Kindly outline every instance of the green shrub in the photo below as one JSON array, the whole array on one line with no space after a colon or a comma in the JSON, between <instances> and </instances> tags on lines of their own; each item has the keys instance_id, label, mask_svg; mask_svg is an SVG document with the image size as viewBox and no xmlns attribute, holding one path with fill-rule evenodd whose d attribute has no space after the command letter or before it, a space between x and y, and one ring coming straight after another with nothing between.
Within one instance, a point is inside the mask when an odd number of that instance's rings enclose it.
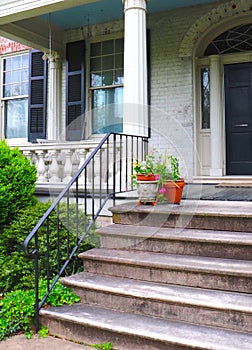
<instances>
[{"instance_id":1,"label":"green shrub","mask_svg":"<svg viewBox=\"0 0 252 350\"><path fill-rule=\"evenodd\" d=\"M36 183L36 170L35 166L31 165L28 159L24 156L21 153L17 148L11 150L4 140L0 142L0 214L1 212L0 221L0 234L4 225L9 222L15 213L20 209L30 204L34 203L35 199L34 194Z\"/></svg>"},{"instance_id":2,"label":"green shrub","mask_svg":"<svg viewBox=\"0 0 252 350\"><path fill-rule=\"evenodd\" d=\"M13 335L18 332L23 331L27 334L27 337L31 337L33 325L33 319L35 315L35 309L34 290L16 290L5 295L0 301L0 341L9 336ZM55 286L54 292L47 298L47 303L53 306L57 306L65 304L69 304L70 305L80 300L80 298L72 293L70 289L62 285L58 282ZM40 279L40 291L43 296L46 292L46 281ZM45 329L41 331L43 337L48 332Z\"/></svg>"},{"instance_id":3,"label":"green shrub","mask_svg":"<svg viewBox=\"0 0 252 350\"><path fill-rule=\"evenodd\" d=\"M51 203L42 203L38 202L34 206L30 206L19 211L9 226L2 231L0 242L0 290L5 292L20 289L26 289L33 288L34 284L34 262L32 258L28 257L23 250L23 243L25 239L30 232L49 207ZM60 269L68 256L67 245L68 238L70 247L70 253L77 241L76 232L77 227L79 231L79 236L83 233L84 227L83 222L89 222L89 218L85 218L83 211L78 210L78 225L74 205L70 205L70 215L66 217L66 204L62 204L57 212L53 212L50 218L48 227L50 231L49 239L46 235L47 229L45 224L39 231L39 269L40 277L47 276L47 250L46 243L48 238L50 248L48 252L50 256L49 263L49 274L51 278L57 274L58 270L57 258L60 257ZM82 242L79 251L85 251L93 247L97 244L97 238L93 229L88 237ZM67 269L66 274L71 274L77 272L82 266L82 262L76 255L72 260ZM58 250L58 239L60 242L60 250ZM59 228L59 237L56 229ZM31 244L30 251L34 248Z\"/></svg>"}]
</instances>

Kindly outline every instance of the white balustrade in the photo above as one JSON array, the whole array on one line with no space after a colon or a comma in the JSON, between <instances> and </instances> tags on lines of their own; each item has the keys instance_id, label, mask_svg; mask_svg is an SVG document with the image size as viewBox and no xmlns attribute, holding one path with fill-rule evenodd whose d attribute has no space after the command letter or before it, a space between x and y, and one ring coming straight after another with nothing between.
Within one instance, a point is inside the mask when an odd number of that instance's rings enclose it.
<instances>
[{"instance_id":1,"label":"white balustrade","mask_svg":"<svg viewBox=\"0 0 252 350\"><path fill-rule=\"evenodd\" d=\"M76 171L81 167L100 141L72 142L64 142L60 143L46 142L28 145L19 147L20 151L29 159L31 163L36 165L37 170L37 184L45 185L47 183L51 185L52 183L59 184L65 184L69 182ZM107 179L110 187L113 181L112 177L113 169L113 147L110 145L108 154L105 147L100 150L100 152L95 159L94 164L90 164L87 170L87 188L99 188L101 183L103 188L107 188ZM117 144L116 151L116 164L117 178L119 174L119 167L118 167L120 147ZM79 179L79 185L84 186L84 173ZM106 168L108 164L109 169Z\"/></svg>"}]
</instances>

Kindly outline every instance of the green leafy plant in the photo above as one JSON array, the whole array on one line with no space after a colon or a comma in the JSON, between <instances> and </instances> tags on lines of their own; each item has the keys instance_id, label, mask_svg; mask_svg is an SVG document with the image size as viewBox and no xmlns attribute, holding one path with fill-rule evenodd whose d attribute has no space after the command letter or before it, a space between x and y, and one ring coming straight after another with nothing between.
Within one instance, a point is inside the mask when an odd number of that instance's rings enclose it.
<instances>
[{"instance_id":1,"label":"green leafy plant","mask_svg":"<svg viewBox=\"0 0 252 350\"><path fill-rule=\"evenodd\" d=\"M105 342L107 343L99 344L94 344L91 346L97 349L106 350L113 350L113 347L111 343L109 342Z\"/></svg>"},{"instance_id":2,"label":"green leafy plant","mask_svg":"<svg viewBox=\"0 0 252 350\"><path fill-rule=\"evenodd\" d=\"M0 142L0 210L1 214L0 219L0 234L5 225L9 223L18 210L28 205L33 205L35 201L37 201L33 194L34 194L36 183L36 169L34 165L31 165L29 160L16 148L12 149L6 144L5 139Z\"/></svg>"},{"instance_id":3,"label":"green leafy plant","mask_svg":"<svg viewBox=\"0 0 252 350\"><path fill-rule=\"evenodd\" d=\"M35 314L35 310L34 289L30 290L18 290L5 294L3 298L0 301L0 340L13 335L20 331L25 332L25 334L28 339L32 337L33 319ZM48 297L47 303L53 306L57 306L65 304L69 304L70 305L80 300L80 298L72 293L70 289L62 285L58 282L55 287L53 294ZM45 295L47 288L46 280L39 280L41 295ZM41 337L47 336L49 332L46 327L42 327L39 333Z\"/></svg>"},{"instance_id":4,"label":"green leafy plant","mask_svg":"<svg viewBox=\"0 0 252 350\"><path fill-rule=\"evenodd\" d=\"M39 331L39 337L45 338L49 335L49 331L46 326L42 326L40 330Z\"/></svg>"}]
</instances>

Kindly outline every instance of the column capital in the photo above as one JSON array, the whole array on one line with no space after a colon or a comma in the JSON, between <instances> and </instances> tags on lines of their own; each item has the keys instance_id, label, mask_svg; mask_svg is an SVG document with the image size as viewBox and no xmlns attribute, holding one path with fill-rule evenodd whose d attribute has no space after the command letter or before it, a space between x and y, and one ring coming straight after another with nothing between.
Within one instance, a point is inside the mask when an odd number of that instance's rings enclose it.
<instances>
[{"instance_id":1,"label":"column capital","mask_svg":"<svg viewBox=\"0 0 252 350\"><path fill-rule=\"evenodd\" d=\"M146 5L148 1L149 0L122 0L122 2L124 5L124 10L126 11L132 9L140 9L146 11Z\"/></svg>"}]
</instances>

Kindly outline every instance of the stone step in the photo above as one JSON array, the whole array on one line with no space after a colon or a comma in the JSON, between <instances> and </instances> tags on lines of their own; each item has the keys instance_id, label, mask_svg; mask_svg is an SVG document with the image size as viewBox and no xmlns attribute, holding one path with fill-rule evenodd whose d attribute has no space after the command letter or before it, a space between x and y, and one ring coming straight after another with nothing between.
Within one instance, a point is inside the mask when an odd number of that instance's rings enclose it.
<instances>
[{"instance_id":1,"label":"stone step","mask_svg":"<svg viewBox=\"0 0 252 350\"><path fill-rule=\"evenodd\" d=\"M92 273L110 275L121 277L132 278L138 280L143 280L155 282L167 283L212 289L252 293L252 280L251 276L252 266L252 261L225 259L206 257L198 257L186 255L181 255L136 251L119 250L113 249L99 248L101 249L93 249L78 255L84 261L84 271Z\"/></svg>"},{"instance_id":2,"label":"stone step","mask_svg":"<svg viewBox=\"0 0 252 350\"><path fill-rule=\"evenodd\" d=\"M126 249L166 253L171 254L179 254L203 256L224 258L246 260L252 260L252 233L247 232L217 231L209 230L170 228L163 228L148 226L141 226L140 230L138 226L130 225L113 224L102 228L96 232L100 235L101 247L109 248Z\"/></svg>"},{"instance_id":3,"label":"stone step","mask_svg":"<svg viewBox=\"0 0 252 350\"><path fill-rule=\"evenodd\" d=\"M180 322L166 320L128 313L115 311L82 304L75 304L71 306L52 307L41 309L40 314L41 322L49 329L51 334L56 334L67 339L73 339L84 342L88 344L111 342L114 348L120 350L168 350L210 349L221 350L252 350L252 335L218 328L201 326Z\"/></svg>"},{"instance_id":4,"label":"stone step","mask_svg":"<svg viewBox=\"0 0 252 350\"><path fill-rule=\"evenodd\" d=\"M252 210L251 203L247 202L225 202L225 206L222 202L214 201L209 204L209 201L186 200L181 202L181 205L158 204L157 206L143 205L145 206L137 206L137 202L130 202L110 208L110 210L113 214L113 222L117 224L122 224L144 226L192 228L230 231L251 232L252 222Z\"/></svg>"},{"instance_id":5,"label":"stone step","mask_svg":"<svg viewBox=\"0 0 252 350\"><path fill-rule=\"evenodd\" d=\"M252 295L240 293L226 292L196 288L141 281L131 279L108 276L95 275L89 273L83 272L72 276L63 278L62 277L61 282L81 298L81 302L90 305L109 308L118 311L128 312L161 318L210 326L222 327L242 332L252 332Z\"/></svg>"}]
</instances>

